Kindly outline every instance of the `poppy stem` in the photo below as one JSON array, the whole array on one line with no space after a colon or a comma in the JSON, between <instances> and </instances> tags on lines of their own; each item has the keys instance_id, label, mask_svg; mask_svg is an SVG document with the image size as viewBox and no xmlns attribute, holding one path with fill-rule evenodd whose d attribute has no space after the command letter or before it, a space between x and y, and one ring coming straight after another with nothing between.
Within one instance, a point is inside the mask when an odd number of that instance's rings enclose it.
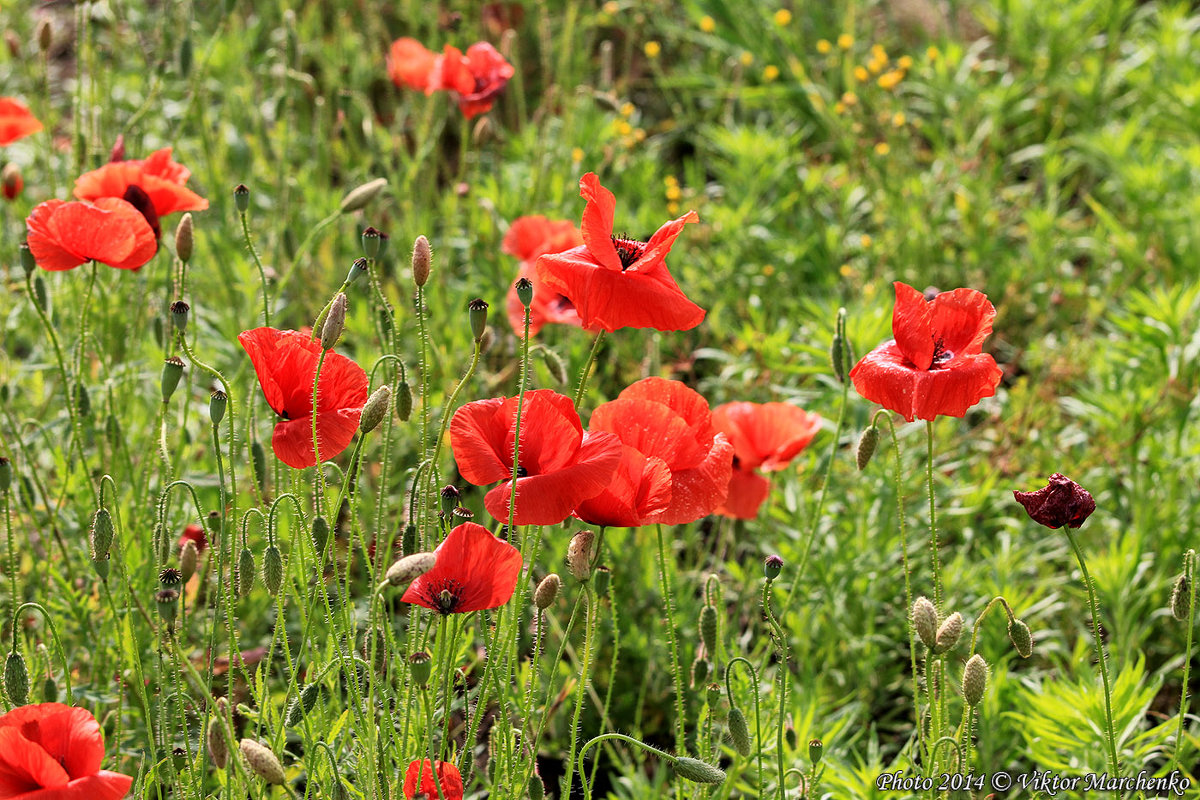
<instances>
[{"instance_id":1,"label":"poppy stem","mask_svg":"<svg viewBox=\"0 0 1200 800\"><path fill-rule=\"evenodd\" d=\"M1188 612L1186 620L1186 635L1184 652L1180 709L1175 744L1167 770L1169 776L1175 770L1183 743L1185 717L1187 709L1194 620L1196 591L1194 574L1196 555L1194 550L1189 549L1184 556L1184 574L1188 589Z\"/></svg>"},{"instance_id":2,"label":"poppy stem","mask_svg":"<svg viewBox=\"0 0 1200 800\"><path fill-rule=\"evenodd\" d=\"M518 392L518 400L514 425L514 436L512 474L508 521L508 526L510 541L516 531L515 516L515 506L517 495L517 484L519 472L520 437L524 398L528 372L529 356L529 343L531 315L529 306L524 306L524 332L520 365Z\"/></svg>"},{"instance_id":3,"label":"poppy stem","mask_svg":"<svg viewBox=\"0 0 1200 800\"><path fill-rule=\"evenodd\" d=\"M592 366L595 361L606 334L606 330L601 330L597 334L587 360L580 373L578 385L574 398L574 403L577 409L582 402L587 389L587 385Z\"/></svg>"},{"instance_id":4,"label":"poppy stem","mask_svg":"<svg viewBox=\"0 0 1200 800\"><path fill-rule=\"evenodd\" d=\"M591 577L583 585L587 606L584 639L585 650L575 693L575 705L572 719L571 742L562 783L561 797L567 798L571 797L579 735L580 721L584 697L590 677L590 669L595 647L597 612L597 597ZM580 781L586 783L586 773L580 765ZM585 797L589 797L585 785Z\"/></svg>"},{"instance_id":5,"label":"poppy stem","mask_svg":"<svg viewBox=\"0 0 1200 800\"><path fill-rule=\"evenodd\" d=\"M479 363L482 351L482 341L475 341L472 359L465 373L450 395L444 406L438 434L435 440L434 449L426 484L426 496L423 503L424 507L429 508L431 502L436 502L437 492L436 486L438 473L438 463L447 428L449 424L457 398L463 388L473 375Z\"/></svg>"},{"instance_id":6,"label":"poppy stem","mask_svg":"<svg viewBox=\"0 0 1200 800\"><path fill-rule=\"evenodd\" d=\"M263 265L251 237L246 212L239 212L241 226L246 247L259 272L262 289L264 325L270 327L270 319L268 285Z\"/></svg>"},{"instance_id":7,"label":"poppy stem","mask_svg":"<svg viewBox=\"0 0 1200 800\"><path fill-rule=\"evenodd\" d=\"M658 548L660 581L663 597L663 606L671 660L671 668L674 684L674 700L676 719L674 724L675 748L678 752L686 754L685 730L686 714L683 678L679 659L677 635L675 628L672 582L668 564L664 537L661 523L656 525Z\"/></svg>"},{"instance_id":8,"label":"poppy stem","mask_svg":"<svg viewBox=\"0 0 1200 800\"><path fill-rule=\"evenodd\" d=\"M779 799L784 800L785 790L784 735L785 709L787 708L790 671L790 657L786 633L772 611L770 602L773 579L768 576L764 583L761 601L764 618L771 628L773 641L779 660L779 669L781 677L781 686L776 735L776 748L779 777L778 784Z\"/></svg>"},{"instance_id":9,"label":"poppy stem","mask_svg":"<svg viewBox=\"0 0 1200 800\"><path fill-rule=\"evenodd\" d=\"M731 677L733 665L742 664L749 670L753 687L752 697L754 702L755 718L755 736L758 776L757 786L760 796L764 788L763 745L760 717L759 696L759 677L752 663L744 657L738 656L728 662L725 672L725 686L731 709L735 706L732 690Z\"/></svg>"},{"instance_id":10,"label":"poppy stem","mask_svg":"<svg viewBox=\"0 0 1200 800\"><path fill-rule=\"evenodd\" d=\"M1115 728L1113 718L1110 682L1100 627L1099 608L1094 585L1087 568L1082 551L1072 530L1067 524L1061 528L1067 535L1081 570L1087 592L1094 636L1094 644L1100 668L1104 692L1106 723L1106 734L1109 751L1110 767L1114 777L1120 776L1120 768L1116 744Z\"/></svg>"},{"instance_id":11,"label":"poppy stem","mask_svg":"<svg viewBox=\"0 0 1200 800\"><path fill-rule=\"evenodd\" d=\"M938 537L936 523L935 500L933 473L934 449L933 420L927 420L927 461L926 468L929 503L930 547L934 586L934 604L940 615L942 604L942 586Z\"/></svg>"}]
</instances>

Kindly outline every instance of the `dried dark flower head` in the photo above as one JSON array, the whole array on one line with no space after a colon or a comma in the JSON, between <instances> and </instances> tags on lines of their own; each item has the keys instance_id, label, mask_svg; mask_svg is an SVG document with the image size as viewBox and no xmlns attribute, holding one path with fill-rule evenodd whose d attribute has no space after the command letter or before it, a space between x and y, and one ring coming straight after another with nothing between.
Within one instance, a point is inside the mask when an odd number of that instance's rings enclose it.
<instances>
[{"instance_id":1,"label":"dried dark flower head","mask_svg":"<svg viewBox=\"0 0 1200 800\"><path fill-rule=\"evenodd\" d=\"M1057 473L1050 476L1048 485L1042 489L1031 492L1014 491L1014 496L1034 521L1051 529L1064 527L1079 528L1083 523L1095 510L1095 502L1090 493L1072 480L1061 474Z\"/></svg>"}]
</instances>

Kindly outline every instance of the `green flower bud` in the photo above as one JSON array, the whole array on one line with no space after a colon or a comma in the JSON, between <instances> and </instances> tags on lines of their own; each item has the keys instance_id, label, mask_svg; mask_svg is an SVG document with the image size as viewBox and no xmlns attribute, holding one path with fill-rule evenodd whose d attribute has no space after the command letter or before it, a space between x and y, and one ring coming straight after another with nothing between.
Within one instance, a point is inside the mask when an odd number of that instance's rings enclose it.
<instances>
[{"instance_id":1,"label":"green flower bud","mask_svg":"<svg viewBox=\"0 0 1200 800\"><path fill-rule=\"evenodd\" d=\"M611 571L606 565L598 565L593 574L593 584L598 597L603 598L607 596L611 579Z\"/></svg>"},{"instance_id":2,"label":"green flower bud","mask_svg":"<svg viewBox=\"0 0 1200 800\"><path fill-rule=\"evenodd\" d=\"M715 656L717 652L717 643L718 620L717 609L710 605L705 605L702 609L699 620L699 629L700 639L703 645L705 653L711 656Z\"/></svg>"},{"instance_id":3,"label":"green flower bud","mask_svg":"<svg viewBox=\"0 0 1200 800\"><path fill-rule=\"evenodd\" d=\"M4 688L9 698L15 706L20 706L26 703L30 686L28 671L25 660L19 651L10 652L5 663L3 678Z\"/></svg>"},{"instance_id":4,"label":"green flower bud","mask_svg":"<svg viewBox=\"0 0 1200 800\"><path fill-rule=\"evenodd\" d=\"M540 776L536 772L530 776L527 792L530 800L544 800L545 796L545 789L544 784Z\"/></svg>"},{"instance_id":5,"label":"green flower bud","mask_svg":"<svg viewBox=\"0 0 1200 800\"><path fill-rule=\"evenodd\" d=\"M705 684L711 670L711 665L707 658L698 658L692 663L691 680L692 687L699 687Z\"/></svg>"},{"instance_id":6,"label":"green flower bud","mask_svg":"<svg viewBox=\"0 0 1200 800\"><path fill-rule=\"evenodd\" d=\"M249 205L250 190L243 184L238 184L234 190L235 205L237 210L241 215L247 212Z\"/></svg>"},{"instance_id":7,"label":"green flower bud","mask_svg":"<svg viewBox=\"0 0 1200 800\"><path fill-rule=\"evenodd\" d=\"M254 740L243 738L238 745L242 755L249 769L269 784L276 785L283 785L286 781L286 775L280 762L274 753L267 747Z\"/></svg>"},{"instance_id":8,"label":"green flower bud","mask_svg":"<svg viewBox=\"0 0 1200 800\"><path fill-rule=\"evenodd\" d=\"M243 547L240 553L237 568L237 575L238 595L243 597L249 594L253 587L255 571L255 564L252 551L247 547Z\"/></svg>"},{"instance_id":9,"label":"green flower bud","mask_svg":"<svg viewBox=\"0 0 1200 800\"><path fill-rule=\"evenodd\" d=\"M934 652L939 653L945 653L952 649L958 642L961 637L964 625L963 618L957 611L943 621L936 634Z\"/></svg>"},{"instance_id":10,"label":"green flower bud","mask_svg":"<svg viewBox=\"0 0 1200 800\"><path fill-rule=\"evenodd\" d=\"M975 654L967 662L964 668L962 683L962 688L964 699L968 706L973 708L981 702L986 689L988 677L988 666L981 655Z\"/></svg>"},{"instance_id":11,"label":"green flower bud","mask_svg":"<svg viewBox=\"0 0 1200 800\"><path fill-rule=\"evenodd\" d=\"M0 455L0 492L6 492L11 488L13 473L12 465L10 459Z\"/></svg>"},{"instance_id":12,"label":"green flower bud","mask_svg":"<svg viewBox=\"0 0 1200 800\"><path fill-rule=\"evenodd\" d=\"M418 651L410 656L408 660L411 674L415 684L420 687L424 687L428 685L432 670L432 659L428 652L422 651Z\"/></svg>"},{"instance_id":13,"label":"green flower bud","mask_svg":"<svg viewBox=\"0 0 1200 800\"><path fill-rule=\"evenodd\" d=\"M570 377L565 363L559 354L553 350L543 347L540 352L543 361L551 375L559 384L566 384Z\"/></svg>"},{"instance_id":14,"label":"green flower bud","mask_svg":"<svg viewBox=\"0 0 1200 800\"><path fill-rule=\"evenodd\" d=\"M365 405L360 418L360 429L364 434L369 433L377 427L383 420L387 412L392 390L385 384L376 389L369 397Z\"/></svg>"},{"instance_id":15,"label":"green flower bud","mask_svg":"<svg viewBox=\"0 0 1200 800\"><path fill-rule=\"evenodd\" d=\"M397 416L400 421L405 422L410 418L413 407L413 396L410 384L406 380L402 380L399 385L395 405Z\"/></svg>"},{"instance_id":16,"label":"green flower bud","mask_svg":"<svg viewBox=\"0 0 1200 800\"><path fill-rule=\"evenodd\" d=\"M931 650L935 648L937 640L938 623L936 607L927 597L921 596L914 601L911 613L911 617L914 628L920 639Z\"/></svg>"},{"instance_id":17,"label":"green flower bud","mask_svg":"<svg viewBox=\"0 0 1200 800\"><path fill-rule=\"evenodd\" d=\"M557 597L561 584L561 580L556 573L549 573L538 585L535 591L534 598L535 605L539 611L544 611L552 605Z\"/></svg>"},{"instance_id":18,"label":"green flower bud","mask_svg":"<svg viewBox=\"0 0 1200 800\"><path fill-rule=\"evenodd\" d=\"M334 347L341 335L344 328L347 305L347 296L340 291L333 301L321 331L321 346L323 350L329 350Z\"/></svg>"},{"instance_id":19,"label":"green flower bud","mask_svg":"<svg viewBox=\"0 0 1200 800\"><path fill-rule=\"evenodd\" d=\"M739 707L732 706L729 713L728 724L731 739L737 752L744 757L750 756L752 749L752 740L746 717Z\"/></svg>"},{"instance_id":20,"label":"green flower bud","mask_svg":"<svg viewBox=\"0 0 1200 800\"><path fill-rule=\"evenodd\" d=\"M260 441L254 440L251 445L252 464L256 483L260 491L265 494L266 489L267 471L265 449Z\"/></svg>"},{"instance_id":21,"label":"green flower bud","mask_svg":"<svg viewBox=\"0 0 1200 800\"><path fill-rule=\"evenodd\" d=\"M390 566L384 575L387 583L393 586L406 586L418 577L433 569L436 564L436 555L431 552L422 552L402 557Z\"/></svg>"},{"instance_id":22,"label":"green flower bud","mask_svg":"<svg viewBox=\"0 0 1200 800\"><path fill-rule=\"evenodd\" d=\"M198 563L198 548L195 541L189 539L184 543L180 553L180 571L182 579L185 584L188 581L195 575Z\"/></svg>"},{"instance_id":23,"label":"green flower bud","mask_svg":"<svg viewBox=\"0 0 1200 800\"><path fill-rule=\"evenodd\" d=\"M705 784L720 784L725 780L726 776L725 772L714 766L700 760L688 757L675 757L673 764L675 772L681 777L694 782Z\"/></svg>"},{"instance_id":24,"label":"green flower bud","mask_svg":"<svg viewBox=\"0 0 1200 800\"><path fill-rule=\"evenodd\" d=\"M27 242L22 242L19 247L20 262L27 276L33 273L36 266L36 261L29 247Z\"/></svg>"},{"instance_id":25,"label":"green flower bud","mask_svg":"<svg viewBox=\"0 0 1200 800\"><path fill-rule=\"evenodd\" d=\"M430 244L425 235L419 235L414 242L411 260L411 265L413 280L417 287L423 287L430 277L432 256Z\"/></svg>"},{"instance_id":26,"label":"green flower bud","mask_svg":"<svg viewBox=\"0 0 1200 800\"><path fill-rule=\"evenodd\" d=\"M321 687L319 683L314 682L303 687L298 697L293 699L286 710L285 723L289 728L298 725L303 717L313 710L319 698Z\"/></svg>"},{"instance_id":27,"label":"green flower bud","mask_svg":"<svg viewBox=\"0 0 1200 800\"><path fill-rule=\"evenodd\" d=\"M49 303L48 290L45 282L43 276L39 274L34 277L33 284L36 305L45 313L49 314Z\"/></svg>"},{"instance_id":28,"label":"green flower bud","mask_svg":"<svg viewBox=\"0 0 1200 800\"><path fill-rule=\"evenodd\" d=\"M94 513L89 535L92 552L91 554L94 559L102 559L108 555L114 536L114 528L110 513L106 508L101 507Z\"/></svg>"},{"instance_id":29,"label":"green flower bud","mask_svg":"<svg viewBox=\"0 0 1200 800\"><path fill-rule=\"evenodd\" d=\"M221 697L216 702L216 713L214 717L209 719L206 736L206 742L211 762L219 769L223 769L227 765L228 751L221 724L217 721L217 717L225 717L228 707L227 698Z\"/></svg>"},{"instance_id":30,"label":"green flower bud","mask_svg":"<svg viewBox=\"0 0 1200 800\"><path fill-rule=\"evenodd\" d=\"M418 527L413 523L409 521L404 527L401 538L401 552L410 554L416 551Z\"/></svg>"},{"instance_id":31,"label":"green flower bud","mask_svg":"<svg viewBox=\"0 0 1200 800\"><path fill-rule=\"evenodd\" d=\"M1033 650L1033 642L1031 632L1028 626L1022 621L1014 617L1008 622L1008 635L1015 649L1022 658L1027 658L1031 657Z\"/></svg>"},{"instance_id":32,"label":"green flower bud","mask_svg":"<svg viewBox=\"0 0 1200 800\"><path fill-rule=\"evenodd\" d=\"M383 178L377 178L353 189L345 195L340 205L340 213L349 213L360 210L365 207L377 197L387 185L387 180Z\"/></svg>"},{"instance_id":33,"label":"green flower bud","mask_svg":"<svg viewBox=\"0 0 1200 800\"><path fill-rule=\"evenodd\" d=\"M469 318L474 341L478 343L482 341L486 329L488 305L484 300L477 298L468 303Z\"/></svg>"},{"instance_id":34,"label":"green flower bud","mask_svg":"<svg viewBox=\"0 0 1200 800\"><path fill-rule=\"evenodd\" d=\"M224 416L227 405L227 396L223 391L219 390L212 392L210 399L209 411L211 421L214 426L218 426Z\"/></svg>"},{"instance_id":35,"label":"green flower bud","mask_svg":"<svg viewBox=\"0 0 1200 800\"><path fill-rule=\"evenodd\" d=\"M281 588L284 574L284 566L280 549L273 543L268 545L264 552L263 559L263 576L264 584L272 596L276 596Z\"/></svg>"},{"instance_id":36,"label":"green flower bud","mask_svg":"<svg viewBox=\"0 0 1200 800\"><path fill-rule=\"evenodd\" d=\"M869 463L875 453L878 443L880 434L879 430L876 426L872 425L863 432L860 439L856 455L856 463L859 471L863 471Z\"/></svg>"},{"instance_id":37,"label":"green flower bud","mask_svg":"<svg viewBox=\"0 0 1200 800\"><path fill-rule=\"evenodd\" d=\"M179 55L179 65L180 75L186 79L190 74L193 62L194 53L192 40L190 36L185 35L180 44Z\"/></svg>"},{"instance_id":38,"label":"green flower bud","mask_svg":"<svg viewBox=\"0 0 1200 800\"><path fill-rule=\"evenodd\" d=\"M1182 573L1175 582L1170 597L1169 606L1174 618L1180 621L1186 621L1188 617L1190 604L1190 587L1188 577Z\"/></svg>"},{"instance_id":39,"label":"green flower bud","mask_svg":"<svg viewBox=\"0 0 1200 800\"><path fill-rule=\"evenodd\" d=\"M317 516L313 518L310 534L312 543L317 554L323 554L329 537L329 525L327 520L322 516Z\"/></svg>"},{"instance_id":40,"label":"green flower bud","mask_svg":"<svg viewBox=\"0 0 1200 800\"><path fill-rule=\"evenodd\" d=\"M79 382L75 387L75 396L77 406L80 416L86 418L91 416L91 411L90 394L85 384Z\"/></svg>"},{"instance_id":41,"label":"green flower bud","mask_svg":"<svg viewBox=\"0 0 1200 800\"><path fill-rule=\"evenodd\" d=\"M175 391L181 379L184 369L184 363L180 358L173 356L166 359L164 363L161 378L161 390L163 403L167 403Z\"/></svg>"}]
</instances>

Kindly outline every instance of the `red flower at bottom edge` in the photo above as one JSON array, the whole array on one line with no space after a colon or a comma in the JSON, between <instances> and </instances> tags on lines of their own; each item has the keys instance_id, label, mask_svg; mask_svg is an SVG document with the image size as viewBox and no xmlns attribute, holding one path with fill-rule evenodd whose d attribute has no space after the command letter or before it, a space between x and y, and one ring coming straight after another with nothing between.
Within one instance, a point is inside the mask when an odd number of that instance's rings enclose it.
<instances>
[{"instance_id":1,"label":"red flower at bottom edge","mask_svg":"<svg viewBox=\"0 0 1200 800\"><path fill-rule=\"evenodd\" d=\"M428 759L412 761L407 767L403 789L405 797L411 800L420 792L426 795L433 800L439 800L443 797L447 800L463 800L463 785L460 772L454 764L440 761L431 763ZM436 763L437 784L434 777L434 765ZM437 791L440 782L441 796Z\"/></svg>"},{"instance_id":2,"label":"red flower at bottom edge","mask_svg":"<svg viewBox=\"0 0 1200 800\"><path fill-rule=\"evenodd\" d=\"M132 784L132 777L100 769L105 754L99 724L89 711L56 703L45 703L19 707L0 717L0 798L23 800L118 800L126 795Z\"/></svg>"}]
</instances>

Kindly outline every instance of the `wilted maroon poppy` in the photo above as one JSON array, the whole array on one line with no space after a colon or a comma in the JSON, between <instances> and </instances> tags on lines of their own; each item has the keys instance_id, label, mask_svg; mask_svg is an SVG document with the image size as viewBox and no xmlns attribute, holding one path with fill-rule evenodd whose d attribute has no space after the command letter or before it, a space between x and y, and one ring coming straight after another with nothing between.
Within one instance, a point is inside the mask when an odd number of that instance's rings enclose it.
<instances>
[{"instance_id":1,"label":"wilted maroon poppy","mask_svg":"<svg viewBox=\"0 0 1200 800\"><path fill-rule=\"evenodd\" d=\"M273 449L279 459L292 468L302 469L316 464L312 437L313 385L318 361L322 352L320 343L297 331L261 327L240 333L237 338L250 357L268 404L282 419L276 424L272 439ZM329 351L322 365L317 396L317 438L321 460L328 460L343 452L353 439L368 395L368 379L362 368L345 356Z\"/></svg>"},{"instance_id":2,"label":"wilted maroon poppy","mask_svg":"<svg viewBox=\"0 0 1200 800\"><path fill-rule=\"evenodd\" d=\"M734 451L734 468L725 504L716 513L740 519L753 519L769 493L769 480L756 473L756 469L766 472L782 470L807 447L820 429L821 417L787 403L756 403L741 401L721 405L713 410L713 426L728 436Z\"/></svg>"},{"instance_id":3,"label":"wilted maroon poppy","mask_svg":"<svg viewBox=\"0 0 1200 800\"><path fill-rule=\"evenodd\" d=\"M11 97L0 97L0 146L6 146L24 137L42 130L43 126L23 104Z\"/></svg>"},{"instance_id":4,"label":"wilted maroon poppy","mask_svg":"<svg viewBox=\"0 0 1200 800\"><path fill-rule=\"evenodd\" d=\"M514 69L490 43L479 42L468 47L465 55L454 46L446 45L442 55L437 58L430 76L430 88L448 90L457 93L457 102L462 112L468 119L490 110L496 98L514 74Z\"/></svg>"},{"instance_id":5,"label":"wilted maroon poppy","mask_svg":"<svg viewBox=\"0 0 1200 800\"><path fill-rule=\"evenodd\" d=\"M587 202L580 226L584 245L556 254L543 255L536 261L538 285L566 296L574 305L584 326L600 328L611 332L623 327L652 328L663 331L684 330L698 326L706 312L685 296L666 267L665 258L686 223L699 221L694 210L661 226L647 243L614 235L615 197L601 185L596 174L588 173L580 179L580 194Z\"/></svg>"},{"instance_id":6,"label":"wilted maroon poppy","mask_svg":"<svg viewBox=\"0 0 1200 800\"><path fill-rule=\"evenodd\" d=\"M616 435L624 446L622 462L613 481L601 494L578 505L575 515L591 524L625 526L661 523L671 525L690 523L711 513L725 500L731 474L734 449L727 437L714 429L708 403L701 395L680 382L653 377L631 384L614 400L596 407L588 424L591 432L607 431Z\"/></svg>"},{"instance_id":7,"label":"wilted maroon poppy","mask_svg":"<svg viewBox=\"0 0 1200 800\"><path fill-rule=\"evenodd\" d=\"M184 186L191 174L189 170L171 159L172 148L164 148L153 153L144 160L113 161L76 179L74 194L80 200L98 200L102 198L121 198L133 204L146 218L157 238L161 233L159 219L172 213L208 209L208 201Z\"/></svg>"},{"instance_id":8,"label":"wilted maroon poppy","mask_svg":"<svg viewBox=\"0 0 1200 800\"><path fill-rule=\"evenodd\" d=\"M515 547L498 538L480 524L468 522L456 526L434 551L437 556L435 566L415 579L402 596L401 601L422 606L442 614L465 613L496 608L506 603L513 595L522 565L520 553Z\"/></svg>"},{"instance_id":9,"label":"wilted maroon poppy","mask_svg":"<svg viewBox=\"0 0 1200 800\"><path fill-rule=\"evenodd\" d=\"M411 800L420 792L431 800L462 800L464 788L459 769L452 763L438 761L432 763L427 759L413 761L408 765L403 786L405 797ZM434 772L434 764L436 764L436 779ZM441 792L439 796L439 783Z\"/></svg>"},{"instance_id":10,"label":"wilted maroon poppy","mask_svg":"<svg viewBox=\"0 0 1200 800\"><path fill-rule=\"evenodd\" d=\"M101 198L95 204L49 200L35 207L26 221L28 245L37 265L49 271L69 270L91 260L121 269L138 269L151 259L158 248L154 233L144 217L129 203L117 198Z\"/></svg>"},{"instance_id":11,"label":"wilted maroon poppy","mask_svg":"<svg viewBox=\"0 0 1200 800\"><path fill-rule=\"evenodd\" d=\"M547 389L526 392L522 416L515 524L553 525L562 522L578 504L600 493L611 480L621 456L621 443L613 434L598 432L585 434L572 399ZM485 495L486 510L497 520L508 523L511 488L517 397L477 401L462 406L454 415L450 427L451 444L461 473L471 484L482 485L504 481Z\"/></svg>"},{"instance_id":12,"label":"wilted maroon poppy","mask_svg":"<svg viewBox=\"0 0 1200 800\"><path fill-rule=\"evenodd\" d=\"M132 783L132 777L100 769L105 753L99 722L86 710L53 702L18 707L0 717L0 798L7 800L117 800L127 795Z\"/></svg>"},{"instance_id":13,"label":"wilted maroon poppy","mask_svg":"<svg viewBox=\"0 0 1200 800\"><path fill-rule=\"evenodd\" d=\"M1002 373L992 356L982 353L982 342L991 333L995 310L984 293L968 288L939 293L931 302L921 292L901 282L895 282L895 303L892 324L894 339L885 342L863 357L850 373L855 388L863 397L901 415L910 422L917 418L931 421L939 415L962 417L968 409L984 398L994 395Z\"/></svg>"},{"instance_id":14,"label":"wilted maroon poppy","mask_svg":"<svg viewBox=\"0 0 1200 800\"><path fill-rule=\"evenodd\" d=\"M1014 491L1014 497L1023 506L1030 517L1037 523L1053 529L1064 527L1079 528L1083 523L1095 510L1095 501L1089 492L1073 481L1060 473L1051 475L1047 486L1039 490L1027 492Z\"/></svg>"},{"instance_id":15,"label":"wilted maroon poppy","mask_svg":"<svg viewBox=\"0 0 1200 800\"><path fill-rule=\"evenodd\" d=\"M524 277L534 284L532 301L530 305L530 335L536 335L545 324L552 323L581 326L580 318L570 300L562 294L539 287L535 263L538 257L547 253L559 253L582 244L582 238L578 229L572 222L564 220L553 221L543 216L523 216L513 221L502 242L502 251L520 259L517 281ZM514 282L508 291L506 306L509 320L518 336L524 336L524 306L519 299Z\"/></svg>"},{"instance_id":16,"label":"wilted maroon poppy","mask_svg":"<svg viewBox=\"0 0 1200 800\"><path fill-rule=\"evenodd\" d=\"M418 41L409 37L403 37L394 41L390 47L387 63L388 76L399 87L405 86L423 91L430 90L430 79L437 56Z\"/></svg>"}]
</instances>

